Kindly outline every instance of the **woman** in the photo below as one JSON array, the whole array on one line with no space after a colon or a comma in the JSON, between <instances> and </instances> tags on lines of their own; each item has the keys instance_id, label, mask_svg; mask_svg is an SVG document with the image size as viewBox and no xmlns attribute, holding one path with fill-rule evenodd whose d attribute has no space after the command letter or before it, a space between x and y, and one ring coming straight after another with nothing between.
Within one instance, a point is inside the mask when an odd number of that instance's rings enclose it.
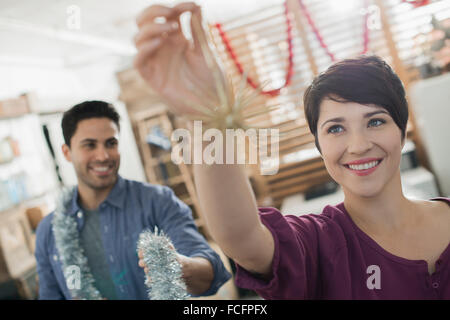
<instances>
[{"instance_id":1,"label":"woman","mask_svg":"<svg viewBox=\"0 0 450 320\"><path fill-rule=\"evenodd\" d=\"M238 165L194 165L194 175L198 194L209 230L224 252L237 263L236 283L240 286L254 290L264 298L271 299L450 299L450 199L444 198L427 201L409 200L402 194L399 166L408 116L407 104L402 84L390 67L377 57L362 57L337 63L315 79L304 95L305 114L329 174L341 185L345 195L344 202L335 206L326 206L321 215L284 216L274 208L257 208L255 197L244 173ZM200 19L200 8L192 3L184 3L172 8L157 6L148 7L137 19L139 30L135 40L138 51L134 64L145 80L168 101L173 112L179 116L193 112L184 102L198 98L191 93L193 84L208 97L214 94L213 80L201 51L198 36L194 34L192 46L183 36L178 21L180 14L189 10L196 19ZM154 23L157 17L165 17L165 23Z\"/></svg>"}]
</instances>

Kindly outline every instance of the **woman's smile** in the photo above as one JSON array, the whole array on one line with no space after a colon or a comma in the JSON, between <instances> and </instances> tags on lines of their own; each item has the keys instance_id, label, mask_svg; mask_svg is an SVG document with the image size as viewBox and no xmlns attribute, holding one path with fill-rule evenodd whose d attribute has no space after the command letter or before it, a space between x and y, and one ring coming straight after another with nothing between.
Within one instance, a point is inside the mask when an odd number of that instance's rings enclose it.
<instances>
[{"instance_id":1,"label":"woman's smile","mask_svg":"<svg viewBox=\"0 0 450 320\"><path fill-rule=\"evenodd\" d=\"M383 158L364 158L366 159L362 159L350 162L344 164L344 167L351 171L353 173L359 176L365 176L369 175L375 171L379 166L383 160Z\"/></svg>"}]
</instances>

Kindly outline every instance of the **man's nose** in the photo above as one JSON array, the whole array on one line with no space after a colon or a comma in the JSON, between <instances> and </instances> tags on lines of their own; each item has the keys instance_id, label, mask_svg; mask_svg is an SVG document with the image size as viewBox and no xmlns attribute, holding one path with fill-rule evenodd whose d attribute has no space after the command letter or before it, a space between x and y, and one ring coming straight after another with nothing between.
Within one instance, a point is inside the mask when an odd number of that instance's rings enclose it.
<instances>
[{"instance_id":1,"label":"man's nose","mask_svg":"<svg viewBox=\"0 0 450 320\"><path fill-rule=\"evenodd\" d=\"M358 132L359 133L353 133L350 138L347 149L349 153L356 154L363 154L369 151L373 146L373 144L367 136L362 133Z\"/></svg>"},{"instance_id":2,"label":"man's nose","mask_svg":"<svg viewBox=\"0 0 450 320\"><path fill-rule=\"evenodd\" d=\"M97 148L95 155L96 160L102 161L107 160L108 160L110 156L109 155L108 151L105 147L101 146Z\"/></svg>"}]
</instances>

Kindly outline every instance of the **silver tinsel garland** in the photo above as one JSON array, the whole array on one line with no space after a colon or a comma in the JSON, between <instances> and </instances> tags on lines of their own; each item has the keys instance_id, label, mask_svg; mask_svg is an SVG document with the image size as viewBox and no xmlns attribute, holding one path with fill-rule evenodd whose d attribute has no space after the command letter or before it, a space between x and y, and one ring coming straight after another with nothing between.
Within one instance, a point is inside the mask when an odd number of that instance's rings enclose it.
<instances>
[{"instance_id":1,"label":"silver tinsel garland","mask_svg":"<svg viewBox=\"0 0 450 320\"><path fill-rule=\"evenodd\" d=\"M72 188L63 190L57 205L52 222L53 233L57 250L59 254L59 258L62 264L62 268L67 282L67 286L73 299L92 300L101 300L103 298L98 290L94 285L95 281L91 273L86 256L80 242L76 219L65 213L72 200L76 187ZM73 266L77 266L80 271L79 288L70 283L68 271L72 270Z\"/></svg>"},{"instance_id":2,"label":"silver tinsel garland","mask_svg":"<svg viewBox=\"0 0 450 320\"><path fill-rule=\"evenodd\" d=\"M180 264L177 259L176 251L172 247L170 239L161 231L160 233L156 226L154 232L148 230L141 233L138 241L137 252L142 251L143 255L143 259L149 271L148 275L150 279L147 278L145 283L149 289L148 293L151 300L183 300L189 298L185 284L182 278L182 269Z\"/></svg>"},{"instance_id":3,"label":"silver tinsel garland","mask_svg":"<svg viewBox=\"0 0 450 320\"><path fill-rule=\"evenodd\" d=\"M95 286L95 281L89 267L87 259L80 241L78 228L76 219L66 212L72 201L76 187L63 190L59 198L52 222L52 228L59 257L70 294L73 299L90 300L100 300L104 299L99 291ZM138 242L138 251L142 250L145 262L149 269L149 274L151 281L147 278L145 283L149 289L149 298L153 300L176 300L187 299L189 296L186 289L186 286L182 278L182 271L181 266L177 259L175 250L171 248L171 240L156 228L153 233L147 230L141 233ZM74 266L78 267L80 271L79 287L72 285L70 272Z\"/></svg>"}]
</instances>

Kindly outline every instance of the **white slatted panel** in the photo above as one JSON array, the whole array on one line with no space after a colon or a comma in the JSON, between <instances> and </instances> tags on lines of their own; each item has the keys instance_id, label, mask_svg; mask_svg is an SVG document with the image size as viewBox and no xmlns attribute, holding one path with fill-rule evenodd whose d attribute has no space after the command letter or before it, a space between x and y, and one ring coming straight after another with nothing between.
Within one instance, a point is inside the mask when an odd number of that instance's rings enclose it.
<instances>
[{"instance_id":1,"label":"white slatted panel","mask_svg":"<svg viewBox=\"0 0 450 320\"><path fill-rule=\"evenodd\" d=\"M418 54L413 50L414 36L430 29L431 14L435 14L441 20L450 16L450 1L434 1L426 7L416 8L399 0L387 0L382 3L387 11L381 12L378 0L345 0L341 1L319 0L303 0L323 39L337 60L358 56L364 49L364 29L365 13L369 7L369 39L368 54L376 54L382 57L396 69L394 54L398 55L407 69ZM282 90L279 97L260 96L252 107L256 109L262 106L279 106L279 110L273 112L269 116L261 116L251 120L254 124L280 128L285 134L281 139L280 146L281 168L276 176L264 177L274 205L279 205L283 198L297 192L301 192L310 186L330 179L321 160L314 151L313 137L309 132L304 118L302 102L303 92L314 76L314 71L321 72L333 63L321 45L304 15L301 11L298 20L292 16L295 72L290 86ZM221 23L226 32L240 62L253 79L259 83L267 81L272 84L265 89L273 89L283 84L286 72L288 52L286 41L286 27L282 0L275 5L261 9L251 14ZM231 76L233 82L236 86L242 78L228 54L216 29L211 25L211 32L227 71ZM389 38L382 26L382 12L386 14L397 51L388 45ZM417 76L417 72L409 72L403 75L409 79L403 79L406 85ZM414 136L410 124L409 137ZM292 7L300 8L297 2ZM302 38L302 29L306 36Z\"/></svg>"}]
</instances>

